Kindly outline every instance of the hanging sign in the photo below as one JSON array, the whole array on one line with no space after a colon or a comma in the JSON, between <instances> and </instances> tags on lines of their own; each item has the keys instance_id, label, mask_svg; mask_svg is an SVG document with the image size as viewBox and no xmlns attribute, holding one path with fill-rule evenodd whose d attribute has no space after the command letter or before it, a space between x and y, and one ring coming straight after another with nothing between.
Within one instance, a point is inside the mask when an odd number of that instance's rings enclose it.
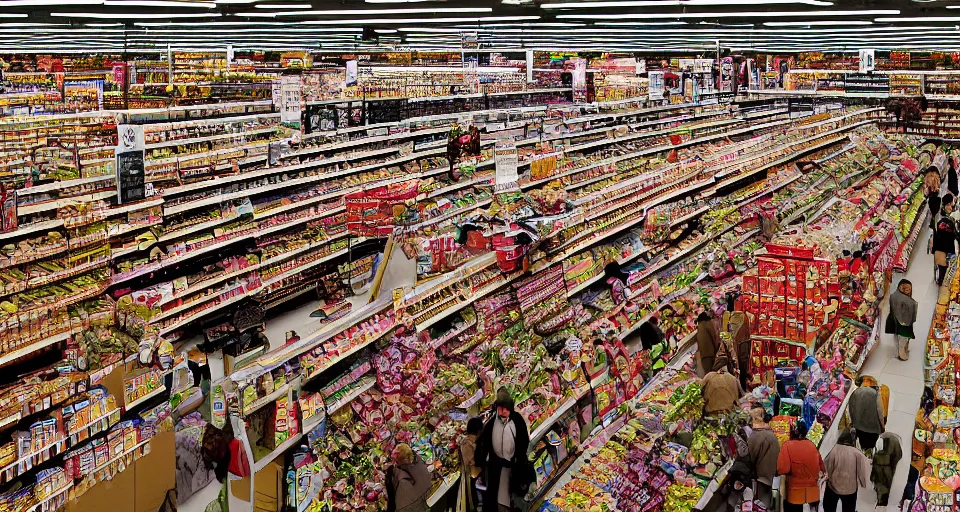
<instances>
[{"instance_id":1,"label":"hanging sign","mask_svg":"<svg viewBox=\"0 0 960 512\"><path fill-rule=\"evenodd\" d=\"M357 84L358 78L358 65L356 60L350 60L346 61L345 70L345 86L351 86Z\"/></svg>"},{"instance_id":2,"label":"hanging sign","mask_svg":"<svg viewBox=\"0 0 960 512\"><path fill-rule=\"evenodd\" d=\"M864 73L875 70L875 49L859 49L859 72Z\"/></svg>"},{"instance_id":3,"label":"hanging sign","mask_svg":"<svg viewBox=\"0 0 960 512\"><path fill-rule=\"evenodd\" d=\"M646 73L646 68L645 59L637 59L636 64L635 73L638 75Z\"/></svg>"},{"instance_id":4,"label":"hanging sign","mask_svg":"<svg viewBox=\"0 0 960 512\"><path fill-rule=\"evenodd\" d=\"M494 156L496 169L495 182L496 190L501 191L512 187L518 182L518 152L514 140L498 140L495 145L495 151Z\"/></svg>"},{"instance_id":5,"label":"hanging sign","mask_svg":"<svg viewBox=\"0 0 960 512\"><path fill-rule=\"evenodd\" d=\"M466 50L467 49L478 49L478 31L464 31L460 32L461 40L461 48Z\"/></svg>"},{"instance_id":6,"label":"hanging sign","mask_svg":"<svg viewBox=\"0 0 960 512\"><path fill-rule=\"evenodd\" d=\"M648 71L648 95L650 100L661 100L664 98L665 86L665 79L663 71Z\"/></svg>"},{"instance_id":7,"label":"hanging sign","mask_svg":"<svg viewBox=\"0 0 960 512\"><path fill-rule=\"evenodd\" d=\"M298 128L299 128L301 121L302 110L300 77L295 75L283 76L281 80L281 123Z\"/></svg>"},{"instance_id":8,"label":"hanging sign","mask_svg":"<svg viewBox=\"0 0 960 512\"><path fill-rule=\"evenodd\" d=\"M146 188L144 168L144 134L142 125L126 125L118 124L118 144L116 150L116 178L118 197L118 205L146 198Z\"/></svg>"},{"instance_id":9,"label":"hanging sign","mask_svg":"<svg viewBox=\"0 0 960 512\"><path fill-rule=\"evenodd\" d=\"M581 58L569 59L573 64L572 74L573 102L582 102L586 100L587 87L586 84L586 60Z\"/></svg>"}]
</instances>

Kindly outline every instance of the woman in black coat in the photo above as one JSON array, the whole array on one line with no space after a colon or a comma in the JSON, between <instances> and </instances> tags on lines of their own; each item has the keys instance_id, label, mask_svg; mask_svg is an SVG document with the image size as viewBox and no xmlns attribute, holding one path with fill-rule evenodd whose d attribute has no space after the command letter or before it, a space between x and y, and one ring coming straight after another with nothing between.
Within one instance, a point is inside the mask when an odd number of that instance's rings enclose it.
<instances>
[{"instance_id":1,"label":"woman in black coat","mask_svg":"<svg viewBox=\"0 0 960 512\"><path fill-rule=\"evenodd\" d=\"M503 505L513 509L512 495L524 495L533 479L533 468L527 458L529 435L525 421L521 415L514 410L514 400L505 389L501 388L497 394L493 418L487 422L477 443L474 463L483 469L482 479L486 489L483 493L483 512L499 512L501 501L508 501ZM503 482L505 488L501 490L501 479L506 474L508 482ZM495 439L494 432L500 435ZM512 434L513 442L508 441Z\"/></svg>"},{"instance_id":2,"label":"woman in black coat","mask_svg":"<svg viewBox=\"0 0 960 512\"><path fill-rule=\"evenodd\" d=\"M949 165L947 174L948 188L949 192L955 196L960 196L960 184L958 184L958 174L953 162L952 157L949 161Z\"/></svg>"}]
</instances>

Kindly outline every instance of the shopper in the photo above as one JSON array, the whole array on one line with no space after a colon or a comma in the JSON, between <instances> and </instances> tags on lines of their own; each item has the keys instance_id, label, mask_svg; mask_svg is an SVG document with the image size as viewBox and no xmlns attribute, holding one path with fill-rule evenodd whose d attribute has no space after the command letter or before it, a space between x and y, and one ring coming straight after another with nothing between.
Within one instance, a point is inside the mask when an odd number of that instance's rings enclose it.
<instances>
[{"instance_id":1,"label":"shopper","mask_svg":"<svg viewBox=\"0 0 960 512\"><path fill-rule=\"evenodd\" d=\"M956 252L958 232L956 222L951 216L953 209L952 203L945 203L942 208L942 214L936 222L932 246L934 254L934 259L937 271L935 276L938 286L942 285L946 272L949 258L955 256Z\"/></svg>"},{"instance_id":2,"label":"shopper","mask_svg":"<svg viewBox=\"0 0 960 512\"><path fill-rule=\"evenodd\" d=\"M949 164L947 174L947 185L948 191L955 196L960 195L960 183L958 183L958 174L956 169L952 158L948 158Z\"/></svg>"},{"instance_id":3,"label":"shopper","mask_svg":"<svg viewBox=\"0 0 960 512\"><path fill-rule=\"evenodd\" d=\"M820 494L818 482L821 476L826 470L823 460L816 445L806 437L807 433L807 427L801 420L791 426L790 439L781 446L778 458L777 469L778 474L786 477L786 490L783 508L783 512L803 512L803 504L810 504L810 510L817 511L819 506Z\"/></svg>"},{"instance_id":4,"label":"shopper","mask_svg":"<svg viewBox=\"0 0 960 512\"><path fill-rule=\"evenodd\" d=\"M869 452L873 450L880 434L884 431L885 421L882 401L877 387L870 385L875 383L872 378L865 382L865 376L857 376L856 381L858 388L851 394L848 405L851 422L862 450Z\"/></svg>"},{"instance_id":5,"label":"shopper","mask_svg":"<svg viewBox=\"0 0 960 512\"><path fill-rule=\"evenodd\" d=\"M527 453L529 437L525 420L514 408L514 400L504 387L497 392L494 408L494 417L485 426L478 442L475 461L485 472L482 477L486 489L482 497L484 512L505 512L513 509L513 495L525 492L524 488L530 483L529 473L532 469L527 462Z\"/></svg>"},{"instance_id":6,"label":"shopper","mask_svg":"<svg viewBox=\"0 0 960 512\"><path fill-rule=\"evenodd\" d=\"M845 429L840 434L836 444L824 461L827 473L827 484L823 500L824 512L836 512L838 503L841 503L843 512L856 512L858 487L867 487L870 474L869 461L865 455L855 447L856 441L854 434L849 429Z\"/></svg>"},{"instance_id":7,"label":"shopper","mask_svg":"<svg viewBox=\"0 0 960 512\"><path fill-rule=\"evenodd\" d=\"M913 326L917 318L918 302L912 298L912 283L906 279L901 279L896 290L890 295L890 317L888 321L888 331L892 327L897 350L897 358L904 361L909 357L909 341L915 338Z\"/></svg>"},{"instance_id":8,"label":"shopper","mask_svg":"<svg viewBox=\"0 0 960 512\"><path fill-rule=\"evenodd\" d=\"M930 228L935 230L936 222L939 217L941 205L941 199L938 191L933 191L928 196L928 205L930 212Z\"/></svg>"},{"instance_id":9,"label":"shopper","mask_svg":"<svg viewBox=\"0 0 960 512\"><path fill-rule=\"evenodd\" d=\"M710 416L724 413L734 409L742 393L739 382L736 377L723 367L711 372L703 378L701 391L704 399L704 414Z\"/></svg>"},{"instance_id":10,"label":"shopper","mask_svg":"<svg viewBox=\"0 0 960 512\"><path fill-rule=\"evenodd\" d=\"M898 508L903 511L904 504L912 502L915 498L917 482L926 460L931 455L931 445L926 441L932 438L932 433L935 427L930 415L936 405L932 388L925 387L920 402L920 406L915 416L914 434L911 440L911 460L907 479Z\"/></svg>"},{"instance_id":11,"label":"shopper","mask_svg":"<svg viewBox=\"0 0 960 512\"><path fill-rule=\"evenodd\" d=\"M479 501L476 491L476 483L482 470L475 463L475 455L477 442L483 430L483 421L478 417L473 417L468 420L465 434L459 442L459 449L461 460L461 466L460 470L463 475L469 474L471 478L461 479L461 488L460 499L465 505L463 510L470 511L477 510Z\"/></svg>"},{"instance_id":12,"label":"shopper","mask_svg":"<svg viewBox=\"0 0 960 512\"><path fill-rule=\"evenodd\" d=\"M780 448L779 440L770 427L769 422L772 418L761 405L756 405L751 409L752 431L748 439L748 450L749 458L756 484L756 498L769 510L772 506L772 485L777 469L777 465Z\"/></svg>"},{"instance_id":13,"label":"shopper","mask_svg":"<svg viewBox=\"0 0 960 512\"><path fill-rule=\"evenodd\" d=\"M716 320L711 317L708 313L704 312L697 317L697 342L698 346L697 355L697 370L698 376L702 378L713 369L717 351L719 347L719 331Z\"/></svg>"},{"instance_id":14,"label":"shopper","mask_svg":"<svg viewBox=\"0 0 960 512\"><path fill-rule=\"evenodd\" d=\"M901 441L899 436L892 432L886 432L880 436L878 448L873 457L873 464L870 478L877 493L877 507L884 507L888 505L889 497L893 480L897 465L902 457Z\"/></svg>"},{"instance_id":15,"label":"shopper","mask_svg":"<svg viewBox=\"0 0 960 512\"><path fill-rule=\"evenodd\" d=\"M419 456L415 454L409 445L405 443L400 443L394 449L392 453L393 464L387 470L386 476L388 501L387 506L387 512L427 512L429 508L426 501L432 486L432 478L429 468Z\"/></svg>"},{"instance_id":16,"label":"shopper","mask_svg":"<svg viewBox=\"0 0 960 512\"><path fill-rule=\"evenodd\" d=\"M645 350L651 350L654 346L663 342L665 338L664 334L659 326L659 321L657 317L653 316L647 321L640 325L638 332L642 348Z\"/></svg>"}]
</instances>

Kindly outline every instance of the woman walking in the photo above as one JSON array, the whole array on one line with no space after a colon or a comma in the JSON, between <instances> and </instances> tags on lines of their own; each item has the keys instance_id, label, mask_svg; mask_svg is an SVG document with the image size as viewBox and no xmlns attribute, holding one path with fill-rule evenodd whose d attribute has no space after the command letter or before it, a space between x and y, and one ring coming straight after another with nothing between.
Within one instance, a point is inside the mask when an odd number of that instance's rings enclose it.
<instances>
[{"instance_id":1,"label":"woman walking","mask_svg":"<svg viewBox=\"0 0 960 512\"><path fill-rule=\"evenodd\" d=\"M881 446L875 453L873 457L873 464L870 479L874 484L877 495L877 508L887 506L894 476L897 465L902 457L902 450L899 436L892 432L886 432L879 437Z\"/></svg>"},{"instance_id":2,"label":"woman walking","mask_svg":"<svg viewBox=\"0 0 960 512\"><path fill-rule=\"evenodd\" d=\"M837 443L825 459L828 479L824 497L824 512L836 512L838 503L842 504L842 512L855 512L856 508L858 487L867 487L870 471L867 457L855 446L856 442L855 436L850 429L845 429L839 436Z\"/></svg>"},{"instance_id":3,"label":"woman walking","mask_svg":"<svg viewBox=\"0 0 960 512\"><path fill-rule=\"evenodd\" d=\"M887 320L892 327L897 350L897 358L905 362L909 356L909 341L915 338L913 326L917 319L918 303L912 297L912 283L906 279L901 279L896 290L890 295L890 315L893 321Z\"/></svg>"},{"instance_id":4,"label":"woman walking","mask_svg":"<svg viewBox=\"0 0 960 512\"><path fill-rule=\"evenodd\" d=\"M827 470L817 447L813 442L806 438L807 428L803 422L798 422L790 429L790 439L781 446L777 464L777 473L786 477L786 494L783 506L783 512L802 512L804 504L810 503L810 510L819 510L820 491L818 483L820 476Z\"/></svg>"},{"instance_id":5,"label":"woman walking","mask_svg":"<svg viewBox=\"0 0 960 512\"><path fill-rule=\"evenodd\" d=\"M953 209L953 204L952 203L945 203L942 207L942 214L936 222L935 229L933 236L933 243L934 259L936 267L936 273L935 275L938 286L942 285L945 277L949 258L955 256L957 244L957 229L956 222L951 216Z\"/></svg>"}]
</instances>

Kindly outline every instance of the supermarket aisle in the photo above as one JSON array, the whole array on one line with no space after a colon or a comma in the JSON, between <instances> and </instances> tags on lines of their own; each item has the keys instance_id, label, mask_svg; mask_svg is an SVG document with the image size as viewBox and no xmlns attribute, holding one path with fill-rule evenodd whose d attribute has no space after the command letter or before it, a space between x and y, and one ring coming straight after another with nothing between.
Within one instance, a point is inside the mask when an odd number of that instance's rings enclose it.
<instances>
[{"instance_id":1,"label":"supermarket aisle","mask_svg":"<svg viewBox=\"0 0 960 512\"><path fill-rule=\"evenodd\" d=\"M910 455L910 444L913 434L914 420L923 388L923 377L922 364L924 347L934 311L939 289L933 279L933 268L932 255L926 253L927 240L931 233L928 228L919 238L907 272L893 275L893 287L902 278L909 279L913 285L913 296L919 303L918 319L913 329L918 338L910 343L910 357L908 361L901 361L897 359L892 335L883 334L880 343L865 363L861 373L876 377L880 383L889 386L891 394L886 430L899 434L904 456L897 468L887 511L894 511L901 498L909 469ZM871 490L860 489L858 510L874 510L876 503L876 493ZM889 299L883 301L882 319L886 318L889 307Z\"/></svg>"}]
</instances>

